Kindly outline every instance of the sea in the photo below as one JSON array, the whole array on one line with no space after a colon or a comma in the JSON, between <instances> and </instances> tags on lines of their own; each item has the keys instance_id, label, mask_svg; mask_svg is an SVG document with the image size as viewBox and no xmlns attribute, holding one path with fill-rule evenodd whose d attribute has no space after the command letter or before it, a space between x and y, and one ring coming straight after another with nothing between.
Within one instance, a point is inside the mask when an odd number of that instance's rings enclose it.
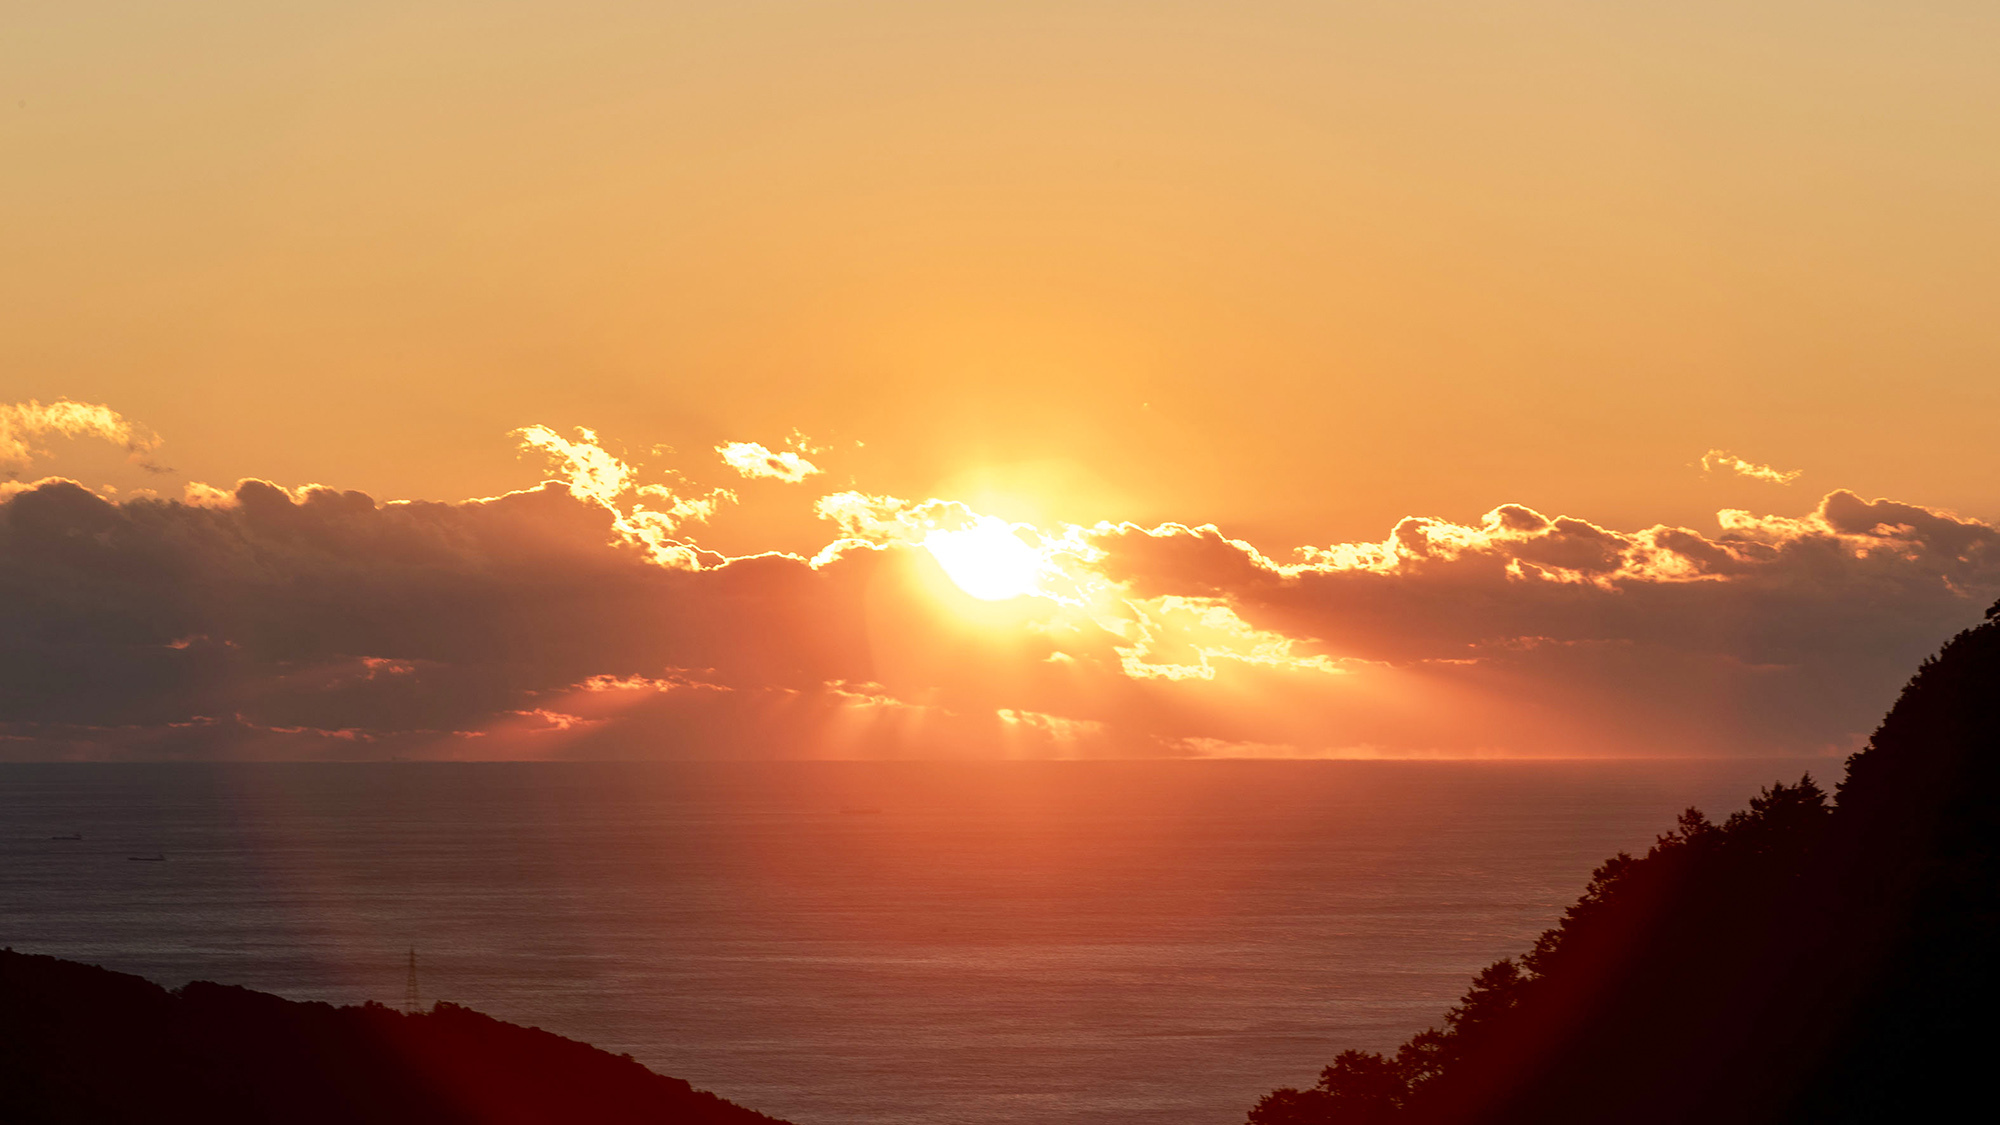
<instances>
[{"instance_id":1,"label":"sea","mask_svg":"<svg viewBox=\"0 0 2000 1125\"><path fill-rule=\"evenodd\" d=\"M308 1001L404 1003L413 950L420 1002L446 1000L591 1043L798 1125L1237 1125L1262 1092L1305 1084L1342 1048L1386 1049L1439 1020L1481 966L1526 949L1616 851L1643 851L1690 804L1720 817L1766 785L1811 771L1830 789L1838 761L1511 761L0 764L0 944L140 974L171 987L202 978Z\"/></svg>"}]
</instances>

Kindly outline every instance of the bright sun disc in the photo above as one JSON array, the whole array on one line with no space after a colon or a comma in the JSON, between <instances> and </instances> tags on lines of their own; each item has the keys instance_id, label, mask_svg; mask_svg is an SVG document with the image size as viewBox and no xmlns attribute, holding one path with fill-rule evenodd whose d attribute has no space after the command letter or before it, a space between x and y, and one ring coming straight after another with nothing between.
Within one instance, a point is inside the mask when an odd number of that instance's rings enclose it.
<instances>
[{"instance_id":1,"label":"bright sun disc","mask_svg":"<svg viewBox=\"0 0 2000 1125\"><path fill-rule=\"evenodd\" d=\"M1041 563L1041 554L1015 534L1010 524L992 516L980 516L971 526L958 531L932 530L922 542L953 582L969 595L984 600L997 601L1028 594L1035 590Z\"/></svg>"}]
</instances>

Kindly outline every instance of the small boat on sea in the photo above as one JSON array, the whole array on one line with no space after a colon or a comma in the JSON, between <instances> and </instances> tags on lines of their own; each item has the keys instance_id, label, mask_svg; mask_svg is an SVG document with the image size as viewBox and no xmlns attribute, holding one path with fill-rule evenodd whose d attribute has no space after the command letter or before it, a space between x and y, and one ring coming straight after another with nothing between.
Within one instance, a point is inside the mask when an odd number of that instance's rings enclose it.
<instances>
[{"instance_id":1,"label":"small boat on sea","mask_svg":"<svg viewBox=\"0 0 2000 1125\"><path fill-rule=\"evenodd\" d=\"M133 861L158 862L165 861L166 857L161 853L154 853L143 855L131 855L127 857L128 860Z\"/></svg>"}]
</instances>

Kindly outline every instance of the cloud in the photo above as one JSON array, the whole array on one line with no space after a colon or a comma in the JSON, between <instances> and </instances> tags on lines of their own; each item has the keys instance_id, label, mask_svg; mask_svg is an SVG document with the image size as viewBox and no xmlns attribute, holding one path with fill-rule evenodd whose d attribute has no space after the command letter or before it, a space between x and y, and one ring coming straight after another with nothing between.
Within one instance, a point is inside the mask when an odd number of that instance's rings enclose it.
<instances>
[{"instance_id":1,"label":"cloud","mask_svg":"<svg viewBox=\"0 0 2000 1125\"><path fill-rule=\"evenodd\" d=\"M1505 503L1468 522L1411 516L1375 540L1269 552L1207 524L1012 525L959 502L839 491L816 502L833 541L811 558L775 553L730 559L692 538L727 495L678 478L648 481L585 430L568 437L534 426L516 435L561 477L536 488L461 503L383 502L357 492L246 480L227 490L190 484L185 501L141 496L113 502L66 480L15 486L0 499L0 749L18 756L430 757L1706 754L1832 753L1854 746L1922 655L2000 596L2000 531L1981 521L1917 504L1834 491L1801 515L1721 511L1713 527L1621 529ZM1008 597L974 597L962 568L976 564L980 536L1031 562Z\"/></svg>"},{"instance_id":2,"label":"cloud","mask_svg":"<svg viewBox=\"0 0 2000 1125\"><path fill-rule=\"evenodd\" d=\"M315 487L293 491L250 479L224 504L145 499L113 504L68 481L45 481L0 502L0 680L0 732L38 745L89 746L102 753L322 754L330 731L365 732L384 754L460 754L467 734L482 734L482 754L639 753L660 744L688 753L812 754L821 748L812 724L778 723L772 742L755 742L748 707L805 712L845 697L828 685L874 682L940 713L976 713L997 738L988 690L1049 653L1045 640L967 633L963 623L939 614L911 571L923 562L915 551L861 551L817 568L783 554L732 560L703 554L700 567L671 566L650 543L623 533L627 515L559 482L486 500L381 504L362 494ZM601 716L576 701L626 699L638 685L687 708L751 723L727 738L705 718L675 715L722 740L704 750L646 725L647 707ZM561 748L521 716L535 712L614 720L615 730L564 728ZM1032 684L1016 684L999 702L1035 695Z\"/></svg>"},{"instance_id":3,"label":"cloud","mask_svg":"<svg viewBox=\"0 0 2000 1125\"><path fill-rule=\"evenodd\" d=\"M1136 679L1215 680L1222 662L1336 674L1343 672L1338 663L1323 654L1303 652L1301 639L1250 626L1225 599L1165 594L1150 599L1126 600L1129 627L1122 627L1115 617L1103 623L1127 642L1115 647L1122 672Z\"/></svg>"},{"instance_id":4,"label":"cloud","mask_svg":"<svg viewBox=\"0 0 2000 1125\"><path fill-rule=\"evenodd\" d=\"M576 441L567 440L548 427L537 425L513 431L524 449L540 450L548 456L552 468L561 474L571 497L599 506L613 515L612 536L645 551L657 564L691 570L722 561L720 556L703 552L681 533L685 525L709 521L722 504L736 502L735 492L717 487L704 494L688 494L667 484L635 484L636 474L626 463L601 447L596 432L579 426Z\"/></svg>"},{"instance_id":5,"label":"cloud","mask_svg":"<svg viewBox=\"0 0 2000 1125\"><path fill-rule=\"evenodd\" d=\"M577 428L578 440L570 441L546 426L534 425L514 431L523 448L542 450L564 474L573 497L609 506L632 487L632 471L620 460L599 447L597 433L587 428Z\"/></svg>"},{"instance_id":6,"label":"cloud","mask_svg":"<svg viewBox=\"0 0 2000 1125\"><path fill-rule=\"evenodd\" d=\"M1721 450L1711 449L1701 458L1701 466L1704 473L1727 471L1743 477L1775 484L1789 484L1802 475L1803 470L1782 471L1771 467L1746 460Z\"/></svg>"},{"instance_id":7,"label":"cloud","mask_svg":"<svg viewBox=\"0 0 2000 1125\"><path fill-rule=\"evenodd\" d=\"M977 517L969 508L956 502L935 500L919 505L895 497L871 495L857 491L846 491L820 497L814 504L815 514L836 524L844 538L870 543L919 542L931 529L940 528L959 529Z\"/></svg>"},{"instance_id":8,"label":"cloud","mask_svg":"<svg viewBox=\"0 0 2000 1125\"><path fill-rule=\"evenodd\" d=\"M1469 751L1485 744L1529 753L1534 746L1658 753L1828 752L1851 747L1872 725L1916 662L2000 594L2000 532L1988 524L1922 506L1835 491L1802 518L1723 511L1713 532L1663 526L1623 532L1514 505L1500 506L1470 525L1420 517L1401 521L1385 540L1301 550L1289 563L1272 559L1210 527L1107 525L1095 535L1103 572L1140 595L1167 597L1191 593L1227 604L1249 625L1341 661L1352 682L1380 688L1375 698L1288 703L1321 724L1320 741L1404 746L1425 738ZM1429 713L1393 706L1403 691Z\"/></svg>"},{"instance_id":9,"label":"cloud","mask_svg":"<svg viewBox=\"0 0 2000 1125\"><path fill-rule=\"evenodd\" d=\"M0 469L15 475L29 467L37 456L46 456L46 451L36 449L31 443L44 436L91 437L123 447L134 462L152 471L165 471L144 458L162 443L158 436L128 420L107 406L62 399L43 406L37 399L0 407Z\"/></svg>"},{"instance_id":10,"label":"cloud","mask_svg":"<svg viewBox=\"0 0 2000 1125\"><path fill-rule=\"evenodd\" d=\"M757 442L728 442L714 447L725 463L748 479L775 479L790 483L799 483L809 476L821 473L821 469L796 452L789 450L774 452Z\"/></svg>"}]
</instances>

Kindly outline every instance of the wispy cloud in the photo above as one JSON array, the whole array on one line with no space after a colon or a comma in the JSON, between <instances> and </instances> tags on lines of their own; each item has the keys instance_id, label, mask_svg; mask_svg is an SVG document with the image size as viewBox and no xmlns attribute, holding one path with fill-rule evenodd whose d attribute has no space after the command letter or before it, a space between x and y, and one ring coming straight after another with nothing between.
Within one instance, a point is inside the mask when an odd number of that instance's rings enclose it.
<instances>
[{"instance_id":1,"label":"wispy cloud","mask_svg":"<svg viewBox=\"0 0 2000 1125\"><path fill-rule=\"evenodd\" d=\"M602 448L597 434L589 428L577 427L578 440L567 440L547 426L533 425L514 431L511 436L518 438L522 448L538 450L549 456L552 462L566 477L571 494L579 499L610 505L632 487L632 472L622 461Z\"/></svg>"},{"instance_id":2,"label":"wispy cloud","mask_svg":"<svg viewBox=\"0 0 2000 1125\"><path fill-rule=\"evenodd\" d=\"M1711 449L1701 458L1701 466L1704 473L1728 472L1747 478L1775 484L1789 484L1803 474L1803 470L1781 470L1741 458L1722 450Z\"/></svg>"},{"instance_id":3,"label":"wispy cloud","mask_svg":"<svg viewBox=\"0 0 2000 1125\"><path fill-rule=\"evenodd\" d=\"M703 565L703 553L681 534L684 525L709 521L721 505L738 499L732 491L717 487L701 495L663 484L636 484L636 472L621 459L603 448L595 431L578 426L576 440L566 439L547 426L535 425L513 431L523 450L539 450L548 456L552 468L566 478L563 482L572 497L601 507L613 515L616 538L643 551L658 565L697 570Z\"/></svg>"},{"instance_id":4,"label":"wispy cloud","mask_svg":"<svg viewBox=\"0 0 2000 1125\"><path fill-rule=\"evenodd\" d=\"M716 446L715 450L729 466L748 479L775 479L790 483L799 483L809 476L821 473L821 469L799 453L791 450L772 451L760 443L736 441Z\"/></svg>"},{"instance_id":5,"label":"wispy cloud","mask_svg":"<svg viewBox=\"0 0 2000 1125\"><path fill-rule=\"evenodd\" d=\"M106 405L61 399L46 405L35 400L0 406L0 468L16 474L29 467L37 456L45 456L47 451L34 448L33 441L46 436L93 437L124 448L134 462L151 471L165 471L145 458L162 443L160 437L130 421Z\"/></svg>"}]
</instances>

